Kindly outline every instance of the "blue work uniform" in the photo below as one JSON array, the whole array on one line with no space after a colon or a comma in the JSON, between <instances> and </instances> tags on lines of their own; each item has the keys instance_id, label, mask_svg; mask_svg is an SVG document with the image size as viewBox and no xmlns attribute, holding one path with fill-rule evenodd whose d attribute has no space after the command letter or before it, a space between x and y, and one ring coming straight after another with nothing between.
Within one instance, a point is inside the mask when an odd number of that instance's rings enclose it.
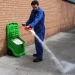
<instances>
[{"instance_id":1,"label":"blue work uniform","mask_svg":"<svg viewBox=\"0 0 75 75\"><path fill-rule=\"evenodd\" d=\"M34 30L38 37L43 41L44 40L45 32L45 27L44 23L45 17L44 11L39 7L38 7L37 11L32 10L28 21L27 20L26 25L30 25L31 28L34 28ZM42 59L43 55L43 48L41 43L35 38L35 44L37 55L37 59Z\"/></svg>"}]
</instances>

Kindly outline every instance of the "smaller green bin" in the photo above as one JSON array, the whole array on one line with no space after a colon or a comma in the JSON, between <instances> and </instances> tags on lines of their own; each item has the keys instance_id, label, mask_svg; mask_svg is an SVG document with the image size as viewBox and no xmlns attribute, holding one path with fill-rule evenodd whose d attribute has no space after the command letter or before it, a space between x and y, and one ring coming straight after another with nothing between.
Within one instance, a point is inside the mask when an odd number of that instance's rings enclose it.
<instances>
[{"instance_id":1,"label":"smaller green bin","mask_svg":"<svg viewBox=\"0 0 75 75\"><path fill-rule=\"evenodd\" d=\"M15 56L18 57L23 55L26 54L26 45L24 41L24 40L21 39L19 35L19 28L18 23L14 22L11 22L7 24L6 27L6 33L7 43L8 53L12 52L11 53Z\"/></svg>"}]
</instances>

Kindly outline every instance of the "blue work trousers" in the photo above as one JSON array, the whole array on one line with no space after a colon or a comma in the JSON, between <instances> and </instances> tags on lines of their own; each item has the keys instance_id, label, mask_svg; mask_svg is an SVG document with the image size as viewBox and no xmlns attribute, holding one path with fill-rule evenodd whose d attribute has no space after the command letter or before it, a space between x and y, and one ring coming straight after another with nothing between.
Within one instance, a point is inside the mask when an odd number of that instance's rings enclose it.
<instances>
[{"instance_id":1,"label":"blue work trousers","mask_svg":"<svg viewBox=\"0 0 75 75\"><path fill-rule=\"evenodd\" d=\"M42 45L35 36L35 44L37 56L37 59L42 59L43 57L43 49ZM37 33L35 34L39 37L41 41L44 41L44 37L45 33L43 32L39 32L41 33Z\"/></svg>"}]
</instances>

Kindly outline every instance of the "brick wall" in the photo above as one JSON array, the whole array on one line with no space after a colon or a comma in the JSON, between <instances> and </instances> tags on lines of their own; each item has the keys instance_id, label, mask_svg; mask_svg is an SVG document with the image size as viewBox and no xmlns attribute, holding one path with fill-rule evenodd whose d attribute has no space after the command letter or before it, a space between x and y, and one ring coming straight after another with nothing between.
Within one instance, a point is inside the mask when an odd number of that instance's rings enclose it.
<instances>
[{"instance_id":1,"label":"brick wall","mask_svg":"<svg viewBox=\"0 0 75 75\"><path fill-rule=\"evenodd\" d=\"M9 22L17 22L19 23L20 35L23 40L25 40L26 44L29 45L33 43L34 43L34 39L32 34L29 32L25 31L21 24L27 21L28 18L30 14L31 9L32 9L30 4L32 0L0 0L0 56L6 54L7 51L6 46L6 24ZM46 32L46 36L45 36L46 38L54 34L69 28L73 27L75 24L75 8L74 4L73 4L66 2L65 2L61 0L37 0L40 2L40 6L45 12L46 17L45 20Z\"/></svg>"}]
</instances>

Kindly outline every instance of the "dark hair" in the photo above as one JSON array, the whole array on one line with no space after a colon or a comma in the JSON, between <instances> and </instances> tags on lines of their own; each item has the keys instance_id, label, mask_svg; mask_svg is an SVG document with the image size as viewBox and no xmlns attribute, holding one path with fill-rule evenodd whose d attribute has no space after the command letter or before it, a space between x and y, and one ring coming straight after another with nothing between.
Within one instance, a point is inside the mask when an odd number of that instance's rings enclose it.
<instances>
[{"instance_id":1,"label":"dark hair","mask_svg":"<svg viewBox=\"0 0 75 75\"><path fill-rule=\"evenodd\" d=\"M37 5L35 4L39 5L39 2L36 0L35 0L31 2L31 5Z\"/></svg>"}]
</instances>

